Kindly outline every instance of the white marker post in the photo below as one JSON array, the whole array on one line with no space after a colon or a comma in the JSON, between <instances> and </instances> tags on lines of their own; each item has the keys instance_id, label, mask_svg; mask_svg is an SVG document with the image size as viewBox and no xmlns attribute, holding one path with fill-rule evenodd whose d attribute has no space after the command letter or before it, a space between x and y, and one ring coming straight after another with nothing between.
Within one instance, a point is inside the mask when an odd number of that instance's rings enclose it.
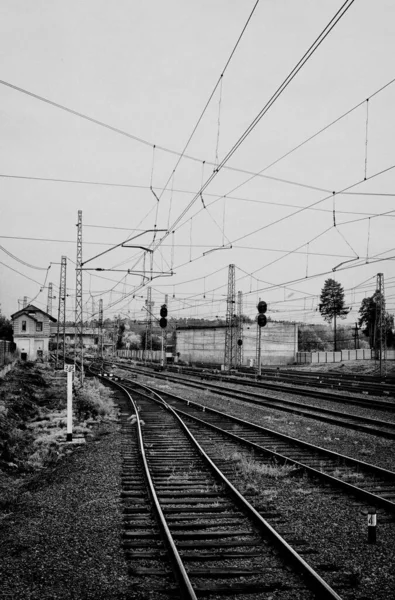
<instances>
[{"instance_id":1,"label":"white marker post","mask_svg":"<svg viewBox=\"0 0 395 600\"><path fill-rule=\"evenodd\" d=\"M375 544L376 542L377 519L377 514L376 509L377 508L373 507L368 509L368 543L371 544Z\"/></svg>"},{"instance_id":2,"label":"white marker post","mask_svg":"<svg viewBox=\"0 0 395 600\"><path fill-rule=\"evenodd\" d=\"M73 374L75 371L75 365L65 364L64 366L64 370L67 374L67 428L66 441L71 443L72 439L72 388Z\"/></svg>"}]
</instances>

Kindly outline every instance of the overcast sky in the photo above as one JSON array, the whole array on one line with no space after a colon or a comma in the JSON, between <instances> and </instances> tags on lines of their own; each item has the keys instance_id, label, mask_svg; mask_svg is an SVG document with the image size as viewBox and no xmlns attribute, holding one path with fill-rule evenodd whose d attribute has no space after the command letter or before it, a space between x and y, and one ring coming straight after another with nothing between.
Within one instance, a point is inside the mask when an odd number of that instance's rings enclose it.
<instances>
[{"instance_id":1,"label":"overcast sky","mask_svg":"<svg viewBox=\"0 0 395 600\"><path fill-rule=\"evenodd\" d=\"M52 312L57 316L60 256L67 255L67 318L74 318L77 212L83 210L83 261L87 260L142 231L135 243L154 250L152 266L155 278L151 282L155 314L168 295L170 316L225 316L228 264L236 265L236 291L243 291L244 312L254 317L258 297L267 301L272 318L322 323L316 306L325 278L334 277L346 290L346 304L353 308L347 322L355 322L361 300L374 292L377 272L384 274L388 310L395 311L394 289L395 147L395 57L395 3L391 0L356 0L308 61L192 206L191 201L307 50L343 4L340 0L260 0L219 85L181 161L178 154L182 152L213 90L256 1L214 0L125 1L2 0L0 7L0 249L1 311L8 316L17 310L23 297L46 310L48 282L53 282L56 298ZM141 271L149 275L151 252L121 247L84 265L111 271L83 271L84 315L87 319L103 297L105 317L117 314L143 320L147 289ZM9 83L121 131L116 132L9 87ZM349 114L286 157L271 164L350 110ZM158 245L167 229L171 233Z\"/></svg>"}]
</instances>

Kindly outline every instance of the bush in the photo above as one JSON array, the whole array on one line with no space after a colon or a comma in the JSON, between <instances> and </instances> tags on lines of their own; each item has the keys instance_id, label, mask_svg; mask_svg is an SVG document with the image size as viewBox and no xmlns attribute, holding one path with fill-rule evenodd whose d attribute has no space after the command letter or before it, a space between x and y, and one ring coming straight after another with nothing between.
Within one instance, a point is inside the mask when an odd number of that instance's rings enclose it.
<instances>
[{"instance_id":1,"label":"bush","mask_svg":"<svg viewBox=\"0 0 395 600\"><path fill-rule=\"evenodd\" d=\"M79 420L84 420L90 418L94 418L106 416L112 413L114 406L111 398L111 394L110 390L100 383L98 379L94 378L94 379L85 380L84 386L77 390L75 396L75 410Z\"/></svg>"}]
</instances>

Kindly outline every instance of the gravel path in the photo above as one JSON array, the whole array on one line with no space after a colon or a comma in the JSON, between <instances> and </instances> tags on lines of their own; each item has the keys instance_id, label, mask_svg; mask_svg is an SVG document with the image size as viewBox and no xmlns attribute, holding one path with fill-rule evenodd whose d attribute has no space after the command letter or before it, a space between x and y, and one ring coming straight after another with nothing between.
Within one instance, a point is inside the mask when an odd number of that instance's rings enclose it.
<instances>
[{"instance_id":1,"label":"gravel path","mask_svg":"<svg viewBox=\"0 0 395 600\"><path fill-rule=\"evenodd\" d=\"M14 512L10 513L0 524L0 561L1 599L23 600L77 600L88 599L125 600L133 597L128 582L127 567L120 544L122 522L119 507L120 479L120 447L121 439L118 424L102 425L95 440L77 448L54 469L46 472L24 493Z\"/></svg>"}]
</instances>

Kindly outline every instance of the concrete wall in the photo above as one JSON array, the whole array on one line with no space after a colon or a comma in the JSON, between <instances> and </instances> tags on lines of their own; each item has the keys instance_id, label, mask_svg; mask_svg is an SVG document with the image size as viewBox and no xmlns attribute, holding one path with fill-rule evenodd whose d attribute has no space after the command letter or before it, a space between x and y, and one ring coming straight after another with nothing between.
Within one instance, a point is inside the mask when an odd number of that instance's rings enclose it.
<instances>
[{"instance_id":1,"label":"concrete wall","mask_svg":"<svg viewBox=\"0 0 395 600\"><path fill-rule=\"evenodd\" d=\"M21 354L26 352L27 356L27 360L36 360L38 357L38 352L42 353L42 357L46 357L48 353L48 338L43 338L23 337L19 338L14 336L14 341L17 347Z\"/></svg>"},{"instance_id":2,"label":"concrete wall","mask_svg":"<svg viewBox=\"0 0 395 600\"><path fill-rule=\"evenodd\" d=\"M225 336L226 327L219 327L195 328L177 329L176 342L176 352L180 354L180 360L192 363L210 363L220 365L224 363ZM276 365L293 363L296 359L297 345L297 325L285 323L270 322L261 329L261 357L262 365L272 364ZM257 325L253 324L244 328L243 343L243 366L254 366L256 357Z\"/></svg>"}]
</instances>

